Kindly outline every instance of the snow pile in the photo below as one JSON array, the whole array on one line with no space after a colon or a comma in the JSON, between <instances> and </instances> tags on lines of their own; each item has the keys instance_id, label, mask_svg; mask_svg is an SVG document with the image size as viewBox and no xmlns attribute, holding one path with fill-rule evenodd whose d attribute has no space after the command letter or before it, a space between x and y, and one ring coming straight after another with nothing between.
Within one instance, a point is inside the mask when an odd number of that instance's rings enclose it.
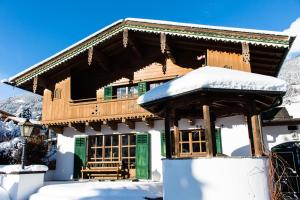
<instances>
[{"instance_id":1,"label":"snow pile","mask_svg":"<svg viewBox=\"0 0 300 200\"><path fill-rule=\"evenodd\" d=\"M48 167L44 165L35 165L25 166L25 169L23 169L22 170L21 165L0 165L0 172L6 173L19 172L33 172L40 171L38 172L42 171L46 172L48 169Z\"/></svg>"},{"instance_id":2,"label":"snow pile","mask_svg":"<svg viewBox=\"0 0 300 200\"><path fill-rule=\"evenodd\" d=\"M8 192L1 187L0 188L0 199L3 200L10 200L10 198Z\"/></svg>"},{"instance_id":3,"label":"snow pile","mask_svg":"<svg viewBox=\"0 0 300 200\"><path fill-rule=\"evenodd\" d=\"M252 73L217 67L213 67L205 66L207 67L202 67L186 74L186 75L170 81L147 92L141 96L137 100L138 104L142 104L172 96L180 95L185 93L192 92L198 90L208 90L212 89L221 90L232 90L257 91L276 92L285 93L287 89L287 85L285 81L274 77L258 74Z\"/></svg>"},{"instance_id":4,"label":"snow pile","mask_svg":"<svg viewBox=\"0 0 300 200\"><path fill-rule=\"evenodd\" d=\"M60 184L48 185L41 188L39 190L36 194L31 195L30 200L41 200L39 199L48 200L67 200L81 200L85 199L94 200L98 199L121 200L127 199L130 200L144 200L145 197L154 198L162 197L162 182L140 182L120 181L110 182L112 181L97 182L91 181L93 182L84 182L64 184Z\"/></svg>"}]
</instances>

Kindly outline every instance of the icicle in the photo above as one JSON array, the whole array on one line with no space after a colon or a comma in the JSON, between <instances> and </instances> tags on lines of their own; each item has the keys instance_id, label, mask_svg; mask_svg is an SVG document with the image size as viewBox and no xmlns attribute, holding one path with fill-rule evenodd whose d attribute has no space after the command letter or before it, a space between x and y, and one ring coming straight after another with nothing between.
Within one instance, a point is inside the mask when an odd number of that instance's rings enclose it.
<instances>
[{"instance_id":1,"label":"icicle","mask_svg":"<svg viewBox=\"0 0 300 200\"><path fill-rule=\"evenodd\" d=\"M90 66L92 64L93 54L93 46L89 48L88 51L88 65Z\"/></svg>"},{"instance_id":2,"label":"icicle","mask_svg":"<svg viewBox=\"0 0 300 200\"><path fill-rule=\"evenodd\" d=\"M38 80L38 76L35 76L33 79L33 93L36 93Z\"/></svg>"},{"instance_id":3,"label":"icicle","mask_svg":"<svg viewBox=\"0 0 300 200\"><path fill-rule=\"evenodd\" d=\"M124 29L123 34L123 45L126 49L128 42L128 29Z\"/></svg>"},{"instance_id":4,"label":"icicle","mask_svg":"<svg viewBox=\"0 0 300 200\"><path fill-rule=\"evenodd\" d=\"M250 55L249 48L249 44L245 42L243 42L242 45L242 52L243 60L246 64L250 64Z\"/></svg>"},{"instance_id":5,"label":"icicle","mask_svg":"<svg viewBox=\"0 0 300 200\"><path fill-rule=\"evenodd\" d=\"M166 34L162 32L160 35L160 40L161 52L164 53L165 53L166 47Z\"/></svg>"}]
</instances>

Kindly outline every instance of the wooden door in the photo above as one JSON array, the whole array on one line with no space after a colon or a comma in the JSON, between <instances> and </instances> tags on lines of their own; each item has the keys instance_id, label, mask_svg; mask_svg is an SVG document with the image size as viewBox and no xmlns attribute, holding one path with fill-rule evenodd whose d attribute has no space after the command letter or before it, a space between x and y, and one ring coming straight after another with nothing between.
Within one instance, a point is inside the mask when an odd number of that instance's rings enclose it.
<instances>
[{"instance_id":1,"label":"wooden door","mask_svg":"<svg viewBox=\"0 0 300 200\"><path fill-rule=\"evenodd\" d=\"M80 178L80 173L81 167L85 165L86 163L86 137L76 137L75 140L74 158L74 172L73 176L75 180L76 179Z\"/></svg>"},{"instance_id":2,"label":"wooden door","mask_svg":"<svg viewBox=\"0 0 300 200\"><path fill-rule=\"evenodd\" d=\"M136 135L136 178L141 179L149 179L150 177L150 134L146 133L141 133Z\"/></svg>"}]
</instances>

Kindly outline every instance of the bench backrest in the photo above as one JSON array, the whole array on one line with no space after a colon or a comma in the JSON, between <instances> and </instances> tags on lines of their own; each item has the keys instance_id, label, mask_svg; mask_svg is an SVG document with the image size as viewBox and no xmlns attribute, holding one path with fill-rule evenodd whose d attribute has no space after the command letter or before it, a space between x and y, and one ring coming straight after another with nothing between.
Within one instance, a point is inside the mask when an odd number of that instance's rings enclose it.
<instances>
[{"instance_id":1,"label":"bench backrest","mask_svg":"<svg viewBox=\"0 0 300 200\"><path fill-rule=\"evenodd\" d=\"M87 162L87 163L86 167L91 169L96 168L120 168L122 166L122 162L120 161L94 161L90 162Z\"/></svg>"}]
</instances>

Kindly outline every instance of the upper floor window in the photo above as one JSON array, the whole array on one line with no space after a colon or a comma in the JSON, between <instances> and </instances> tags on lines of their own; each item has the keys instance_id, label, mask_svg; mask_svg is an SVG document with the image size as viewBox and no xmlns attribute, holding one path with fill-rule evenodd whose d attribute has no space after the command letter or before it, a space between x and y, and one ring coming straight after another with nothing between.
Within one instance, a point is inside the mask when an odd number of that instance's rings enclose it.
<instances>
[{"instance_id":1,"label":"upper floor window","mask_svg":"<svg viewBox=\"0 0 300 200\"><path fill-rule=\"evenodd\" d=\"M149 84L149 88L150 90L154 88L163 84L165 82L154 82L156 83L151 83Z\"/></svg>"},{"instance_id":2,"label":"upper floor window","mask_svg":"<svg viewBox=\"0 0 300 200\"><path fill-rule=\"evenodd\" d=\"M138 93L138 86L136 85L134 86L129 86L121 87L117 88L117 98L124 98L136 96Z\"/></svg>"}]
</instances>

